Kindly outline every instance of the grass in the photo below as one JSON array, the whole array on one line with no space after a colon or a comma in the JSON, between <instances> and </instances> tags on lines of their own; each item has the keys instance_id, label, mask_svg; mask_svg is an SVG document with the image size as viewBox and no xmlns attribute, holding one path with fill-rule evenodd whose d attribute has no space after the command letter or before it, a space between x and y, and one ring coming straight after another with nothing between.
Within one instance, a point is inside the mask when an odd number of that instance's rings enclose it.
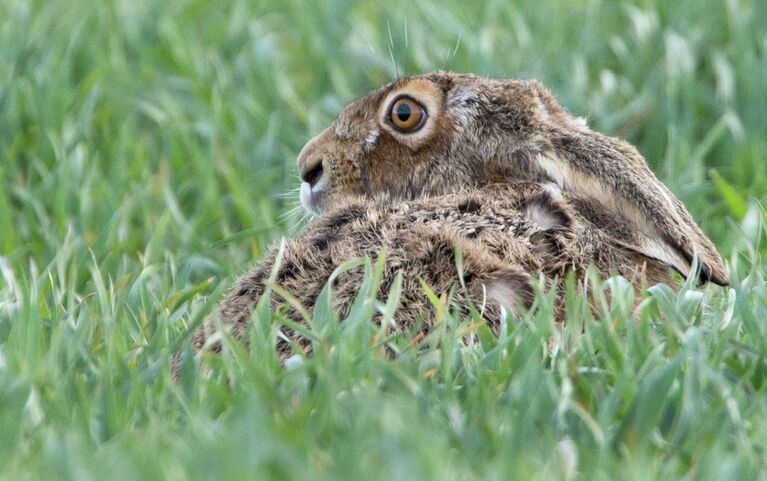
<instances>
[{"instance_id":1,"label":"grass","mask_svg":"<svg viewBox=\"0 0 767 481\"><path fill-rule=\"evenodd\" d=\"M603 0L468 3L456 0L412 2L287 1L6 1L0 4L0 388L0 479L767 479L767 293L762 203L767 199L767 3L747 0L616 3ZM250 353L229 342L223 356L185 363L179 384L169 378L169 356L185 343L188 329L212 311L233 277L250 267L268 246L295 227L296 218L282 216L294 206L296 180L294 160L304 141L327 125L346 102L393 77L437 68L543 80L573 113L587 116L593 128L631 139L725 253L733 278L732 290L687 285L678 295L662 287L653 288L636 314L628 306L629 288L617 279L595 286L613 300L600 302L601 322L595 322L575 294L570 300L570 323L562 332L550 324L550 299L541 294L536 310L509 324L498 340L474 322L446 313L433 333L395 363L370 346L373 278L361 287L359 308L341 324L321 310L311 325L318 355L289 371L278 368L269 338L279 320L262 311L254 322ZM392 341L405 350L411 340L405 335Z\"/></svg>"}]
</instances>

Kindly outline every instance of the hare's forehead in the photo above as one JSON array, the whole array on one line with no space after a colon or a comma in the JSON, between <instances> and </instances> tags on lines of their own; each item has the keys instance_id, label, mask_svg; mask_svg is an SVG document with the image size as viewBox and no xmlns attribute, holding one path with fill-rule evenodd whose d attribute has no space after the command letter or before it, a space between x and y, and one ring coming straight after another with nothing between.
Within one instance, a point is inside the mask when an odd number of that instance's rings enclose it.
<instances>
[{"instance_id":1,"label":"hare's forehead","mask_svg":"<svg viewBox=\"0 0 767 481\"><path fill-rule=\"evenodd\" d=\"M343 112L334 123L332 129L336 138L343 140L350 140L365 136L371 129L375 128L375 118L364 113L355 114L348 112Z\"/></svg>"},{"instance_id":2,"label":"hare's forehead","mask_svg":"<svg viewBox=\"0 0 767 481\"><path fill-rule=\"evenodd\" d=\"M377 123L376 115L381 98L376 91L376 95L372 94L361 98L351 103L340 113L333 126L334 135L341 139L346 139L360 137L365 137L371 130L376 129Z\"/></svg>"}]
</instances>

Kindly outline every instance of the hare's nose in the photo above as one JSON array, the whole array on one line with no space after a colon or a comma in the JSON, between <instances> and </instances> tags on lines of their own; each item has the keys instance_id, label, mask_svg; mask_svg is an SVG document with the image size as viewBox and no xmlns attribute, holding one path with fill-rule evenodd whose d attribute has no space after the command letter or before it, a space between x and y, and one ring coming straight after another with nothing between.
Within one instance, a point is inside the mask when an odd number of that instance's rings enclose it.
<instances>
[{"instance_id":1,"label":"hare's nose","mask_svg":"<svg viewBox=\"0 0 767 481\"><path fill-rule=\"evenodd\" d=\"M310 140L303 148L298 157L298 164L300 179L304 182L308 183L310 187L314 187L319 182L323 175L323 156L321 151L318 147L320 143L320 135Z\"/></svg>"},{"instance_id":2,"label":"hare's nose","mask_svg":"<svg viewBox=\"0 0 767 481\"><path fill-rule=\"evenodd\" d=\"M304 163L301 166L300 179L304 182L308 183L312 188L318 183L324 173L323 164L320 158L314 162Z\"/></svg>"}]
</instances>

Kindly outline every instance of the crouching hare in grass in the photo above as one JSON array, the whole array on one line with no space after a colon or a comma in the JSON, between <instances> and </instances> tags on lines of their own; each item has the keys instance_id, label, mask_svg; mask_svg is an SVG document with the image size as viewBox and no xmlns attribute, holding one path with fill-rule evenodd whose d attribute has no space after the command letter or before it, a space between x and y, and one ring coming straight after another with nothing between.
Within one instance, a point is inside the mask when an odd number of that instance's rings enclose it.
<instances>
[{"instance_id":1,"label":"crouching hare in grass","mask_svg":"<svg viewBox=\"0 0 767 481\"><path fill-rule=\"evenodd\" d=\"M670 271L727 286L728 278L721 257L682 204L651 172L642 156L627 142L591 131L582 119L571 117L539 82L489 79L472 75L439 72L395 81L350 104L327 130L308 142L298 157L302 205L318 216L299 237L287 242L275 281L306 308L311 308L334 269L344 261L360 256L376 257L386 251L382 293L400 272L405 280L396 319L406 326L422 316L429 320L429 304L418 283L421 278L437 292L447 292L458 280L455 251L460 249L462 282L456 297L482 307L489 322L497 322L501 306L512 309L532 304L532 281L542 275L557 279L572 270L581 279L589 265L595 265L602 275L621 274L637 286L674 281ZM218 308L222 323L231 327L235 337L241 336L250 320L254 306L264 292L277 255L275 247L254 271L240 278ZM362 273L353 271L335 280L334 292L341 315L357 292ZM277 293L271 292L270 308L288 307L288 315L300 321L298 313ZM193 346L201 350L211 327L196 332ZM701 271L691 271L696 257Z\"/></svg>"}]
</instances>

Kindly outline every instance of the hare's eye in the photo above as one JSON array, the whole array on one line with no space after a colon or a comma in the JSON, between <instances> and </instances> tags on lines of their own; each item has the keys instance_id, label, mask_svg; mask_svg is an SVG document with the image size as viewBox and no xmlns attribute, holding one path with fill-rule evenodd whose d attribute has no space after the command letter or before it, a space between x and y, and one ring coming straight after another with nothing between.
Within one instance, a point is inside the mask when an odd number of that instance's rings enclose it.
<instances>
[{"instance_id":1,"label":"hare's eye","mask_svg":"<svg viewBox=\"0 0 767 481\"><path fill-rule=\"evenodd\" d=\"M428 115L422 105L410 97L403 96L394 100L391 105L389 110L388 119L392 126L397 130L404 133L411 133L416 131L422 127Z\"/></svg>"}]
</instances>

